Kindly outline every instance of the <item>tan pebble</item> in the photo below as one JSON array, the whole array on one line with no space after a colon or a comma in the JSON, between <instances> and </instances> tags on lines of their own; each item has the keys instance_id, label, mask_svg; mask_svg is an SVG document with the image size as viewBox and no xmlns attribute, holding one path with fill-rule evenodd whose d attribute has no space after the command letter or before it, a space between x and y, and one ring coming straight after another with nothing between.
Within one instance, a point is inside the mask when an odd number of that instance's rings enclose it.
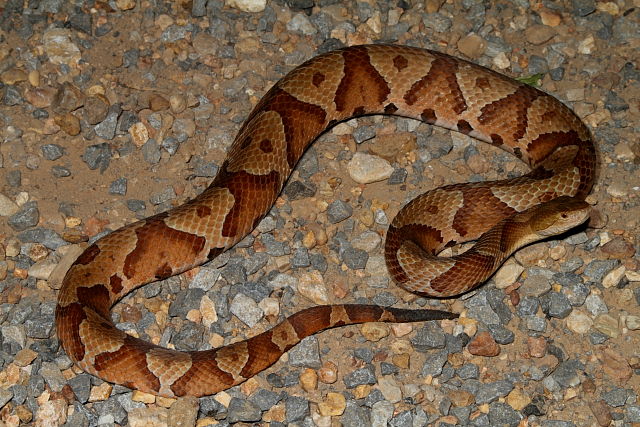
<instances>
[{"instance_id":1,"label":"tan pebble","mask_svg":"<svg viewBox=\"0 0 640 427\"><path fill-rule=\"evenodd\" d=\"M159 396L156 396L156 404L161 407L164 408L169 408L173 405L176 400L175 398L171 398Z\"/></svg>"},{"instance_id":2,"label":"tan pebble","mask_svg":"<svg viewBox=\"0 0 640 427\"><path fill-rule=\"evenodd\" d=\"M410 355L406 353L402 354L397 354L392 356L392 360L393 364L399 367L399 368L406 369L410 368Z\"/></svg>"},{"instance_id":3,"label":"tan pebble","mask_svg":"<svg viewBox=\"0 0 640 427\"><path fill-rule=\"evenodd\" d=\"M477 321L474 319L462 317L458 319L459 323L463 326L463 331L469 336L475 336L477 329Z\"/></svg>"},{"instance_id":4,"label":"tan pebble","mask_svg":"<svg viewBox=\"0 0 640 427\"><path fill-rule=\"evenodd\" d=\"M572 387L571 387L567 389L566 389L563 397L565 401L568 401L575 398L577 395L578 397L578 391L576 388Z\"/></svg>"},{"instance_id":5,"label":"tan pebble","mask_svg":"<svg viewBox=\"0 0 640 427\"><path fill-rule=\"evenodd\" d=\"M528 337L527 340L528 350L529 354L533 357L540 358L544 356L546 352L547 344L547 340L543 337Z\"/></svg>"},{"instance_id":6,"label":"tan pebble","mask_svg":"<svg viewBox=\"0 0 640 427\"><path fill-rule=\"evenodd\" d=\"M224 337L218 334L211 334L208 341L210 345L214 348L218 348L224 345Z\"/></svg>"},{"instance_id":7,"label":"tan pebble","mask_svg":"<svg viewBox=\"0 0 640 427\"><path fill-rule=\"evenodd\" d=\"M170 16L165 14L160 14L162 15L157 16L155 20L155 25L157 26L163 31L168 27L174 23L174 19Z\"/></svg>"},{"instance_id":8,"label":"tan pebble","mask_svg":"<svg viewBox=\"0 0 640 427\"><path fill-rule=\"evenodd\" d=\"M16 267L13 270L13 275L17 278L22 279L26 279L28 276L28 270Z\"/></svg>"},{"instance_id":9,"label":"tan pebble","mask_svg":"<svg viewBox=\"0 0 640 427\"><path fill-rule=\"evenodd\" d=\"M448 393L447 395L451 401L454 406L459 407L463 407L468 406L474 403L475 399L474 395L469 392L465 390L456 390Z\"/></svg>"},{"instance_id":10,"label":"tan pebble","mask_svg":"<svg viewBox=\"0 0 640 427\"><path fill-rule=\"evenodd\" d=\"M198 419L195 425L197 427L206 427L218 424L220 423L214 418L212 417L205 417L203 418Z\"/></svg>"},{"instance_id":11,"label":"tan pebble","mask_svg":"<svg viewBox=\"0 0 640 427\"><path fill-rule=\"evenodd\" d=\"M43 135L51 135L55 134L59 132L61 128L56 123L54 118L52 117L48 117L50 118L45 119L42 126L41 131Z\"/></svg>"},{"instance_id":12,"label":"tan pebble","mask_svg":"<svg viewBox=\"0 0 640 427\"><path fill-rule=\"evenodd\" d=\"M408 323L399 323L397 324L393 324L391 325L391 329L395 337L401 337L406 335L412 332L413 328L412 324Z\"/></svg>"},{"instance_id":13,"label":"tan pebble","mask_svg":"<svg viewBox=\"0 0 640 427\"><path fill-rule=\"evenodd\" d=\"M25 100L35 107L38 108L45 108L50 107L56 95L57 90L49 86L39 87L30 88L25 91L24 96Z\"/></svg>"},{"instance_id":14,"label":"tan pebble","mask_svg":"<svg viewBox=\"0 0 640 427\"><path fill-rule=\"evenodd\" d=\"M100 401L108 399L110 395L113 388L111 384L105 382L97 386L93 386L90 391L89 402L93 402Z\"/></svg>"},{"instance_id":15,"label":"tan pebble","mask_svg":"<svg viewBox=\"0 0 640 427\"><path fill-rule=\"evenodd\" d=\"M300 276L297 288L299 293L306 298L319 305L328 304L329 301L327 292L322 275L317 270L309 273L305 273Z\"/></svg>"},{"instance_id":16,"label":"tan pebble","mask_svg":"<svg viewBox=\"0 0 640 427\"><path fill-rule=\"evenodd\" d=\"M595 318L593 325L594 328L606 335L612 338L616 338L620 335L620 330L618 320L608 314L601 314Z\"/></svg>"},{"instance_id":17,"label":"tan pebble","mask_svg":"<svg viewBox=\"0 0 640 427\"><path fill-rule=\"evenodd\" d=\"M626 269L625 265L621 265L613 270L606 274L602 281L602 285L606 288L609 288L617 286L625 275Z\"/></svg>"},{"instance_id":18,"label":"tan pebble","mask_svg":"<svg viewBox=\"0 0 640 427\"><path fill-rule=\"evenodd\" d=\"M228 407L229 405L231 400L231 396L226 392L225 391L221 391L214 395L214 399L225 407L229 408Z\"/></svg>"},{"instance_id":19,"label":"tan pebble","mask_svg":"<svg viewBox=\"0 0 640 427\"><path fill-rule=\"evenodd\" d=\"M22 70L15 68L10 68L0 74L0 81L7 85L13 85L27 80L27 74Z\"/></svg>"},{"instance_id":20,"label":"tan pebble","mask_svg":"<svg viewBox=\"0 0 640 427\"><path fill-rule=\"evenodd\" d=\"M195 425L198 413L199 406L199 402L197 398L192 396L186 396L175 400L169 409L168 413L167 426L170 427L183 427Z\"/></svg>"},{"instance_id":21,"label":"tan pebble","mask_svg":"<svg viewBox=\"0 0 640 427\"><path fill-rule=\"evenodd\" d=\"M145 403L154 403L156 399L156 396L152 395L153 394L143 392L139 390L134 390L132 393L131 399L134 401Z\"/></svg>"},{"instance_id":22,"label":"tan pebble","mask_svg":"<svg viewBox=\"0 0 640 427\"><path fill-rule=\"evenodd\" d=\"M479 58L485 51L487 46L487 42L481 37L474 33L472 33L464 37L459 40L457 46L461 53L470 58Z\"/></svg>"},{"instance_id":23,"label":"tan pebble","mask_svg":"<svg viewBox=\"0 0 640 427\"><path fill-rule=\"evenodd\" d=\"M36 262L44 259L48 256L49 252L49 251L44 245L37 243L33 244L29 250L29 256L31 260L36 261Z\"/></svg>"},{"instance_id":24,"label":"tan pebble","mask_svg":"<svg viewBox=\"0 0 640 427\"><path fill-rule=\"evenodd\" d=\"M18 405L15 409L15 413L18 417L22 423L28 423L33 419L33 415L30 409L25 405ZM7 423L7 427L11 424Z\"/></svg>"},{"instance_id":25,"label":"tan pebble","mask_svg":"<svg viewBox=\"0 0 640 427\"><path fill-rule=\"evenodd\" d=\"M337 416L342 415L346 407L346 399L342 394L333 392L329 392L323 402L318 403L318 408L321 415L326 416Z\"/></svg>"},{"instance_id":26,"label":"tan pebble","mask_svg":"<svg viewBox=\"0 0 640 427\"><path fill-rule=\"evenodd\" d=\"M524 33L527 41L532 44L537 45L543 44L548 41L556 35L556 31L552 27L544 25L539 24L535 24L527 28Z\"/></svg>"},{"instance_id":27,"label":"tan pebble","mask_svg":"<svg viewBox=\"0 0 640 427\"><path fill-rule=\"evenodd\" d=\"M609 407L604 400L598 400L593 402L589 402L588 406L591 411L595 417L597 421L600 426L610 426L613 419Z\"/></svg>"},{"instance_id":28,"label":"tan pebble","mask_svg":"<svg viewBox=\"0 0 640 427\"><path fill-rule=\"evenodd\" d=\"M558 26L561 22L561 17L558 13L552 12L548 10L543 10L541 11L540 12L540 17L543 24L550 27L554 27Z\"/></svg>"},{"instance_id":29,"label":"tan pebble","mask_svg":"<svg viewBox=\"0 0 640 427\"><path fill-rule=\"evenodd\" d=\"M254 377L253 377L242 383L240 387L243 394L247 396L249 396L255 392L260 386L259 381Z\"/></svg>"},{"instance_id":30,"label":"tan pebble","mask_svg":"<svg viewBox=\"0 0 640 427\"><path fill-rule=\"evenodd\" d=\"M530 397L521 390L517 388L515 388L507 395L506 400L507 404L517 411L520 411L526 407L531 401Z\"/></svg>"},{"instance_id":31,"label":"tan pebble","mask_svg":"<svg viewBox=\"0 0 640 427\"><path fill-rule=\"evenodd\" d=\"M69 228L73 228L77 227L82 224L82 219L77 217L65 217L64 222L65 220L65 227Z\"/></svg>"},{"instance_id":32,"label":"tan pebble","mask_svg":"<svg viewBox=\"0 0 640 427\"><path fill-rule=\"evenodd\" d=\"M27 366L37 357L37 353L30 349L26 348L19 351L15 356L13 362L18 366L23 367Z\"/></svg>"},{"instance_id":33,"label":"tan pebble","mask_svg":"<svg viewBox=\"0 0 640 427\"><path fill-rule=\"evenodd\" d=\"M574 309L565 320L567 325L567 328L573 332L583 334L587 333L592 328L593 322L589 316L580 310Z\"/></svg>"},{"instance_id":34,"label":"tan pebble","mask_svg":"<svg viewBox=\"0 0 640 427\"><path fill-rule=\"evenodd\" d=\"M356 399L360 399L364 398L370 394L372 389L372 386L367 384L361 384L363 385L358 385L354 390L354 396Z\"/></svg>"},{"instance_id":35,"label":"tan pebble","mask_svg":"<svg viewBox=\"0 0 640 427\"><path fill-rule=\"evenodd\" d=\"M284 404L280 403L273 406L267 411L263 415L262 420L269 423L274 422L283 423L286 418L286 408Z\"/></svg>"},{"instance_id":36,"label":"tan pebble","mask_svg":"<svg viewBox=\"0 0 640 427\"><path fill-rule=\"evenodd\" d=\"M338 368L336 364L332 362L328 361L323 364L321 368L317 371L318 377L321 382L327 384L332 384L336 382L337 378Z\"/></svg>"},{"instance_id":37,"label":"tan pebble","mask_svg":"<svg viewBox=\"0 0 640 427\"><path fill-rule=\"evenodd\" d=\"M19 240L15 238L11 238L6 241L5 242L5 253L7 257L15 257L19 255L21 249L21 245Z\"/></svg>"},{"instance_id":38,"label":"tan pebble","mask_svg":"<svg viewBox=\"0 0 640 427\"><path fill-rule=\"evenodd\" d=\"M162 96L158 94L152 94L149 98L149 108L153 111L155 112L165 110L170 107L170 103L167 99Z\"/></svg>"},{"instance_id":39,"label":"tan pebble","mask_svg":"<svg viewBox=\"0 0 640 427\"><path fill-rule=\"evenodd\" d=\"M376 323L366 323L361 326L361 332L364 337L369 341L376 342L385 337L389 335L389 328L387 325Z\"/></svg>"},{"instance_id":40,"label":"tan pebble","mask_svg":"<svg viewBox=\"0 0 640 427\"><path fill-rule=\"evenodd\" d=\"M134 408L128 411L128 427L160 427L167 426L168 411L166 408L152 407L142 407L138 408Z\"/></svg>"},{"instance_id":41,"label":"tan pebble","mask_svg":"<svg viewBox=\"0 0 640 427\"><path fill-rule=\"evenodd\" d=\"M195 309L190 309L192 310L189 310L186 316L187 319L195 323L200 323L202 319L202 316L199 310Z\"/></svg>"},{"instance_id":42,"label":"tan pebble","mask_svg":"<svg viewBox=\"0 0 640 427\"><path fill-rule=\"evenodd\" d=\"M149 133L147 128L142 122L138 122L134 124L129 128L129 133L132 138L132 142L138 147L142 147L149 139Z\"/></svg>"},{"instance_id":43,"label":"tan pebble","mask_svg":"<svg viewBox=\"0 0 640 427\"><path fill-rule=\"evenodd\" d=\"M624 322L626 327L631 330L640 330L640 316L630 315L626 316L625 317Z\"/></svg>"},{"instance_id":44,"label":"tan pebble","mask_svg":"<svg viewBox=\"0 0 640 427\"><path fill-rule=\"evenodd\" d=\"M311 231L307 231L303 237L302 243L305 248L310 249L311 249L316 246L316 241L315 234Z\"/></svg>"},{"instance_id":45,"label":"tan pebble","mask_svg":"<svg viewBox=\"0 0 640 427\"><path fill-rule=\"evenodd\" d=\"M277 319L280 312L279 300L275 298L267 297L262 300L258 303L258 307L262 309L266 317L275 320Z\"/></svg>"},{"instance_id":46,"label":"tan pebble","mask_svg":"<svg viewBox=\"0 0 640 427\"><path fill-rule=\"evenodd\" d=\"M495 273L494 280L498 289L503 289L511 285L516 281L517 281L524 269L520 264L511 259L510 259Z\"/></svg>"},{"instance_id":47,"label":"tan pebble","mask_svg":"<svg viewBox=\"0 0 640 427\"><path fill-rule=\"evenodd\" d=\"M550 249L549 254L552 259L557 261L564 257L566 254L566 247L562 245L558 245Z\"/></svg>"},{"instance_id":48,"label":"tan pebble","mask_svg":"<svg viewBox=\"0 0 640 427\"><path fill-rule=\"evenodd\" d=\"M186 109L187 103L186 97L182 95L171 95L169 101L170 107L172 112L176 114L178 114L182 112Z\"/></svg>"},{"instance_id":49,"label":"tan pebble","mask_svg":"<svg viewBox=\"0 0 640 427\"><path fill-rule=\"evenodd\" d=\"M217 322L218 318L216 309L215 304L208 295L204 295L200 302L200 308L199 310L202 317L202 322L205 327L209 328L213 323Z\"/></svg>"},{"instance_id":50,"label":"tan pebble","mask_svg":"<svg viewBox=\"0 0 640 427\"><path fill-rule=\"evenodd\" d=\"M116 6L121 10L130 10L136 7L136 0L116 0Z\"/></svg>"},{"instance_id":51,"label":"tan pebble","mask_svg":"<svg viewBox=\"0 0 640 427\"><path fill-rule=\"evenodd\" d=\"M75 136L79 134L81 129L79 119L71 113L68 113L54 117L55 123L66 133L71 136Z\"/></svg>"},{"instance_id":52,"label":"tan pebble","mask_svg":"<svg viewBox=\"0 0 640 427\"><path fill-rule=\"evenodd\" d=\"M89 124L95 125L103 121L107 116L109 110L110 104L106 96L99 94L87 97L85 101L83 110L84 112L84 116Z\"/></svg>"},{"instance_id":53,"label":"tan pebble","mask_svg":"<svg viewBox=\"0 0 640 427\"><path fill-rule=\"evenodd\" d=\"M34 87L36 87L40 85L40 72L37 70L33 70L28 73L28 80L30 84Z\"/></svg>"},{"instance_id":54,"label":"tan pebble","mask_svg":"<svg viewBox=\"0 0 640 427\"><path fill-rule=\"evenodd\" d=\"M485 331L478 334L469 344L467 348L470 353L474 355L492 357L496 356L500 354L500 347L495 341L492 337L489 332Z\"/></svg>"},{"instance_id":55,"label":"tan pebble","mask_svg":"<svg viewBox=\"0 0 640 427\"><path fill-rule=\"evenodd\" d=\"M310 392L317 389L318 380L318 376L314 370L310 368L306 368L300 375L300 380L301 386L306 392Z\"/></svg>"},{"instance_id":56,"label":"tan pebble","mask_svg":"<svg viewBox=\"0 0 640 427\"><path fill-rule=\"evenodd\" d=\"M606 348L598 357L602 362L604 373L620 385L625 384L633 374L633 372L626 357L612 349Z\"/></svg>"}]
</instances>

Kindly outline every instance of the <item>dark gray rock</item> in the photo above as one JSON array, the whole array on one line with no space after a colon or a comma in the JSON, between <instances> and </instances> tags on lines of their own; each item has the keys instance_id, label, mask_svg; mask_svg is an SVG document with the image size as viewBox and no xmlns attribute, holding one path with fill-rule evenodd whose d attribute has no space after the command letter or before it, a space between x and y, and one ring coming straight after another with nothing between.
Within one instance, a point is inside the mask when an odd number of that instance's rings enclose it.
<instances>
[{"instance_id":1,"label":"dark gray rock","mask_svg":"<svg viewBox=\"0 0 640 427\"><path fill-rule=\"evenodd\" d=\"M19 211L9 217L7 222L11 228L17 231L23 231L29 228L37 225L39 220L39 212L36 201L31 201L26 203L21 207Z\"/></svg>"},{"instance_id":2,"label":"dark gray rock","mask_svg":"<svg viewBox=\"0 0 640 427\"><path fill-rule=\"evenodd\" d=\"M352 207L348 204L341 200L336 200L330 204L327 210L327 217L330 223L335 224L343 221L348 218L352 215L353 211Z\"/></svg>"},{"instance_id":3,"label":"dark gray rock","mask_svg":"<svg viewBox=\"0 0 640 427\"><path fill-rule=\"evenodd\" d=\"M230 423L245 422L256 422L261 420L262 416L262 412L259 406L249 400L233 397L229 403L227 419Z\"/></svg>"},{"instance_id":4,"label":"dark gray rock","mask_svg":"<svg viewBox=\"0 0 640 427\"><path fill-rule=\"evenodd\" d=\"M373 365L368 365L364 367L356 370L346 375L343 380L347 388L351 389L359 385L367 384L372 385L377 383L377 379Z\"/></svg>"}]
</instances>

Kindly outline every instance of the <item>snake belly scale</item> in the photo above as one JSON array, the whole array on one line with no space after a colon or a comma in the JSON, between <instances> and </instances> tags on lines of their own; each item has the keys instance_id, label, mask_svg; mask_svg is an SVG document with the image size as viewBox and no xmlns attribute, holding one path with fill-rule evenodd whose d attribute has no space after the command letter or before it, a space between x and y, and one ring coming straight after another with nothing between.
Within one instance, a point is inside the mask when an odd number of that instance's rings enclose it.
<instances>
[{"instance_id":1,"label":"snake belly scale","mask_svg":"<svg viewBox=\"0 0 640 427\"><path fill-rule=\"evenodd\" d=\"M123 227L89 245L67 272L60 291L56 311L56 332L67 354L83 370L106 380L163 396L206 395L234 386L267 368L302 338L330 327L374 321L402 322L452 318L452 313L426 310L409 310L358 305L317 306L296 313L270 330L244 341L212 350L192 352L169 350L135 338L117 329L110 317L110 307L133 289L185 271L207 261L234 245L253 229L270 208L306 148L326 129L341 121L362 115L387 114L408 117L467 134L506 150L531 166L531 172L522 177L502 181L455 185L433 190L409 203L396 217L388 232L384 253L391 277L403 288L424 295L443 297L464 293L486 280L507 256L529 238L509 238L523 230L512 225L538 216L536 209L546 211L566 205L581 212L595 177L596 153L588 130L569 108L541 91L474 64L441 53L410 47L383 45L352 46L320 55L294 69L270 89L246 119L211 185L197 197L176 208ZM478 249L466 258L434 259L436 253L448 245L480 238Z\"/></svg>"}]
</instances>

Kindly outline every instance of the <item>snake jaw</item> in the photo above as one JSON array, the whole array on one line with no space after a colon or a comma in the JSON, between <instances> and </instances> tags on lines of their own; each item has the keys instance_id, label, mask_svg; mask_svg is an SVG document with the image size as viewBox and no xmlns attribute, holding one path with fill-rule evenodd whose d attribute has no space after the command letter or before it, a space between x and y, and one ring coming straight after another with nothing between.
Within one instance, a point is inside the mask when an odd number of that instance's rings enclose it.
<instances>
[{"instance_id":1,"label":"snake jaw","mask_svg":"<svg viewBox=\"0 0 640 427\"><path fill-rule=\"evenodd\" d=\"M570 197L560 197L537 207L537 217L532 219L532 228L536 234L543 238L561 234L583 223L589 218L591 209L590 205L582 200Z\"/></svg>"}]
</instances>

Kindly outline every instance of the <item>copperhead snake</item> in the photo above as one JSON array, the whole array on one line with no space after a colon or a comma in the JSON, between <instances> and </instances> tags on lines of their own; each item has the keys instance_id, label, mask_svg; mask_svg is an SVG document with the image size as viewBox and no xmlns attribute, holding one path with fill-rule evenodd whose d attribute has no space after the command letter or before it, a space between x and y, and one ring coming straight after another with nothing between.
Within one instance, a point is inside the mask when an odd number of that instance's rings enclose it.
<instances>
[{"instance_id":1,"label":"copperhead snake","mask_svg":"<svg viewBox=\"0 0 640 427\"><path fill-rule=\"evenodd\" d=\"M416 48L386 45L351 46L318 56L292 70L269 90L246 119L211 185L196 198L172 210L141 220L108 234L86 248L65 275L56 310L57 334L67 354L82 370L108 381L162 396L209 395L238 384L274 364L281 355L305 337L330 327L374 321L405 322L456 317L452 313L355 305L316 306L294 314L270 330L244 341L209 351L181 352L153 345L119 331L111 320L110 308L126 294L144 284L178 274L206 262L237 243L254 228L271 207L305 149L328 127L353 117L372 114L404 116L458 131L507 150L530 166L531 172L517 179L452 185L431 191L413 200L397 215L389 229L385 246L385 256L390 275L403 288L426 296L447 297L469 291L487 279L511 253L523 245L566 230L586 220L589 206L583 201L594 183L596 159L595 149L587 128L568 107L541 91L477 65L440 53ZM479 239L477 245L463 254L452 258L438 258L434 255L449 245Z\"/></svg>"}]
</instances>

